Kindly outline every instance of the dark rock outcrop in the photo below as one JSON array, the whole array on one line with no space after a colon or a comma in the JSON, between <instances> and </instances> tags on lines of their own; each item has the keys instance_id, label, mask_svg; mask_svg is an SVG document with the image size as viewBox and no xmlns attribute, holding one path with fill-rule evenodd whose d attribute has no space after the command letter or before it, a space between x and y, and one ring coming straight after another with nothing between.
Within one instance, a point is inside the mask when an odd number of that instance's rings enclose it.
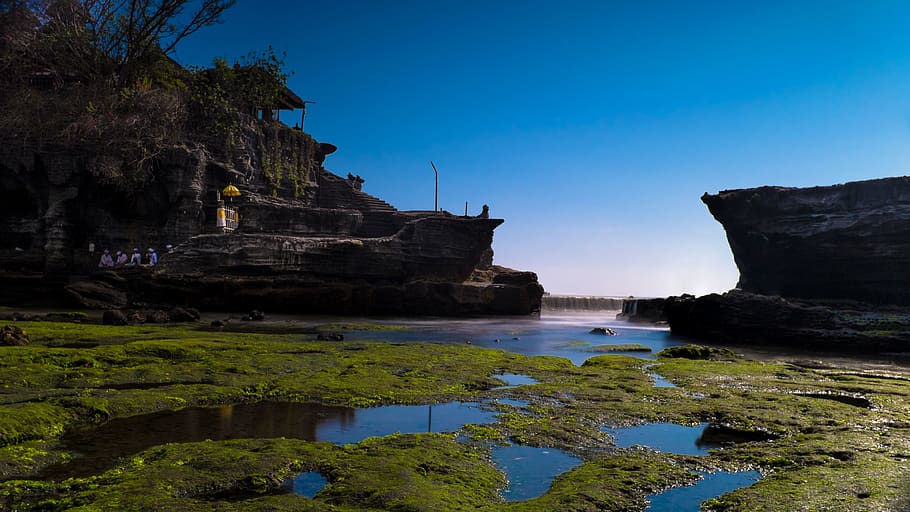
<instances>
[{"instance_id":1,"label":"dark rock outcrop","mask_svg":"<svg viewBox=\"0 0 910 512\"><path fill-rule=\"evenodd\" d=\"M696 298L690 295L667 298L666 313L673 334L690 337L701 342L744 346L757 345L775 345L798 349L823 349L840 352L871 351L903 351L910 340L910 310L883 308L860 303L821 304L797 299L788 299L739 291L731 291L724 294L712 294Z\"/></svg>"},{"instance_id":2,"label":"dark rock outcrop","mask_svg":"<svg viewBox=\"0 0 910 512\"><path fill-rule=\"evenodd\" d=\"M807 299L857 300L877 304L910 304L910 177L898 177L811 188L766 187L723 191L715 195L705 194L702 199L714 217L723 225L740 274L738 288L753 293Z\"/></svg>"},{"instance_id":3,"label":"dark rock outcrop","mask_svg":"<svg viewBox=\"0 0 910 512\"><path fill-rule=\"evenodd\" d=\"M167 312L170 322L189 322L198 321L201 316L198 310L191 308L186 308L177 306L172 308Z\"/></svg>"},{"instance_id":4,"label":"dark rock outcrop","mask_svg":"<svg viewBox=\"0 0 910 512\"><path fill-rule=\"evenodd\" d=\"M121 311L116 309L105 310L102 316L102 324L105 325L123 326L129 324L129 320L125 314Z\"/></svg>"},{"instance_id":5,"label":"dark rock outcrop","mask_svg":"<svg viewBox=\"0 0 910 512\"><path fill-rule=\"evenodd\" d=\"M0 192L8 199L0 203L0 301L15 305L63 295L74 305L99 309L192 306L216 310L248 311L254 307L276 312L463 315L476 314L530 314L539 312L543 290L534 274L492 265L492 236L501 219L456 216L440 212L403 212L361 190L362 178L345 180L322 167L326 156L337 148L279 124L243 118L237 140L231 148L202 147L189 144L171 147L156 158L153 174L135 190L123 191L99 176L92 154L81 154L78 148L0 147ZM159 265L152 267L121 267L97 271L102 249L130 251L134 248L158 248ZM236 211L239 223L233 231L225 232L217 226L219 206ZM241 196L222 202L219 193L229 182L241 190Z\"/></svg>"},{"instance_id":6,"label":"dark rock outcrop","mask_svg":"<svg viewBox=\"0 0 910 512\"><path fill-rule=\"evenodd\" d=\"M704 342L744 345L780 345L797 348L843 351L905 351L910 336L910 178L898 177L803 189L776 187L724 191L701 197L714 217L724 226L740 275L738 289L720 295L669 297L665 309L673 334L695 337Z\"/></svg>"}]
</instances>

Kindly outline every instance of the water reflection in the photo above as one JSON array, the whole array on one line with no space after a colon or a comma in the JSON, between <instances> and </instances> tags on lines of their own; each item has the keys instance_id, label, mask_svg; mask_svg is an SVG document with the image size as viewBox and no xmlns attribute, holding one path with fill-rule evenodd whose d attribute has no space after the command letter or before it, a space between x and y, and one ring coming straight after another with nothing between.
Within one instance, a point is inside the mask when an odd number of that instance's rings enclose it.
<instances>
[{"instance_id":1,"label":"water reflection","mask_svg":"<svg viewBox=\"0 0 910 512\"><path fill-rule=\"evenodd\" d=\"M308 498L312 498L327 485L327 481L319 472L304 472L294 477L290 482L291 492Z\"/></svg>"},{"instance_id":2,"label":"water reflection","mask_svg":"<svg viewBox=\"0 0 910 512\"><path fill-rule=\"evenodd\" d=\"M549 448L539 448L517 445L512 445L492 449L492 457L497 466L506 473L510 485L503 492L504 498L508 501L518 501L532 499L545 494L556 476L581 464L581 459L570 455L560 450Z\"/></svg>"},{"instance_id":3,"label":"water reflection","mask_svg":"<svg viewBox=\"0 0 910 512\"><path fill-rule=\"evenodd\" d=\"M456 431L468 423L488 423L494 421L494 413L480 408L479 404L458 402L418 406L390 406L361 409L314 404L264 402L253 404L231 405L212 408L189 408L178 411L117 419L93 429L70 432L61 439L63 447L79 455L72 463L51 466L42 473L43 478L56 479L97 474L113 466L119 458L127 457L151 447L167 443L246 438L273 438L282 437L314 441L327 441L340 444L355 443L371 436L383 436L395 433L444 432Z\"/></svg>"},{"instance_id":4,"label":"water reflection","mask_svg":"<svg viewBox=\"0 0 910 512\"><path fill-rule=\"evenodd\" d=\"M525 408L529 407L530 403L525 400L505 398L499 398L494 400L495 402L514 407L519 408Z\"/></svg>"},{"instance_id":5,"label":"water reflection","mask_svg":"<svg viewBox=\"0 0 910 512\"><path fill-rule=\"evenodd\" d=\"M535 379L525 374L504 373L506 374L494 374L492 377L499 380L504 381L507 385L493 388L495 390L512 388L523 385L530 385L540 383Z\"/></svg>"},{"instance_id":6,"label":"water reflection","mask_svg":"<svg viewBox=\"0 0 910 512\"><path fill-rule=\"evenodd\" d=\"M614 442L618 447L625 448L637 445L644 446L660 451L686 455L707 455L710 449L717 448L722 444L703 439L703 435L709 426L708 422L695 426L686 426L669 423L652 423L643 425L630 427L603 430L614 437Z\"/></svg>"},{"instance_id":7,"label":"water reflection","mask_svg":"<svg viewBox=\"0 0 910 512\"><path fill-rule=\"evenodd\" d=\"M654 354L666 348L683 344L682 342L671 338L668 329L664 327L652 327L615 320L615 312L593 313L546 314L539 319L523 318L496 318L463 320L455 319L389 319L383 321L391 324L408 326L408 330L370 331L357 331L346 333L346 339L403 342L417 342L426 341L452 343L465 343L470 341L473 345L504 350L529 356L548 355L564 357L579 365L592 356L591 347L603 344L604 336L590 333L591 327L608 327L618 332L620 336L613 338L617 343L643 345L651 348L651 352L633 351L616 353L647 359L654 359Z\"/></svg>"},{"instance_id":8,"label":"water reflection","mask_svg":"<svg viewBox=\"0 0 910 512\"><path fill-rule=\"evenodd\" d=\"M671 489L660 494L647 497L651 503L646 510L653 512L699 512L701 503L711 498L723 495L739 488L751 485L761 478L761 474L755 471L748 471L744 472L736 472L700 473L704 478L692 486Z\"/></svg>"}]
</instances>

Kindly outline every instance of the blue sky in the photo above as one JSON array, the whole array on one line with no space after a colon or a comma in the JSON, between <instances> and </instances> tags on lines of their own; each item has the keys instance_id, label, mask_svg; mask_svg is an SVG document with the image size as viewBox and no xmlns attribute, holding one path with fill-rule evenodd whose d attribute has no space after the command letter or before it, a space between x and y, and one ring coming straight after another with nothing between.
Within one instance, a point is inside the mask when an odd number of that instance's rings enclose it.
<instances>
[{"instance_id":1,"label":"blue sky","mask_svg":"<svg viewBox=\"0 0 910 512\"><path fill-rule=\"evenodd\" d=\"M705 192L765 185L812 186L910 173L910 5L900 2L743 2L390 0L238 1L220 25L202 30L178 48L176 58L184 64L208 65L215 56L231 60L271 45L285 53L291 89L316 104L309 107L304 128L316 138L340 147L324 164L336 174L357 173L366 180L364 190L402 209L433 209L433 159L440 171L439 207L462 214L466 200L475 215L487 203L493 215L507 220L494 234L495 263L536 272L550 293L657 296L732 289L738 277L723 231L698 198Z\"/></svg>"}]
</instances>

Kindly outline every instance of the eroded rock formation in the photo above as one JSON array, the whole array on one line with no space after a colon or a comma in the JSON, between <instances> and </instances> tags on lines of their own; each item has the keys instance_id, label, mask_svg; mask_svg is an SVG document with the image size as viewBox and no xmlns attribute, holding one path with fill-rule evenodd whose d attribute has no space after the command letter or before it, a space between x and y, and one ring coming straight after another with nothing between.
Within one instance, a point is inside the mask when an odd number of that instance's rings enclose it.
<instances>
[{"instance_id":1,"label":"eroded rock formation","mask_svg":"<svg viewBox=\"0 0 910 512\"><path fill-rule=\"evenodd\" d=\"M726 191L701 197L714 217L724 226L741 277L736 290L701 297L685 296L668 298L665 311L673 333L697 338L703 342L745 345L772 344L794 348L829 349L840 351L904 351L910 337L910 178L898 177L811 188L766 187Z\"/></svg>"},{"instance_id":2,"label":"eroded rock formation","mask_svg":"<svg viewBox=\"0 0 910 512\"><path fill-rule=\"evenodd\" d=\"M0 191L7 199L0 204L0 302L38 306L59 297L86 307L107 309L149 304L180 305L226 310L260 309L298 313L419 314L448 315L483 314L527 314L539 312L542 289L535 275L492 265L492 232L503 220L428 212L405 212L361 191L363 178L345 180L322 167L326 156L337 148L274 122L246 121L234 147L177 146L158 155L152 174L130 191L98 174L94 157L69 149L7 147L0 149ZM149 246L157 248L161 258L157 266L96 271L102 249L131 251L134 246L144 253ZM239 226L226 234L215 226L220 190L231 182L242 194L223 205L238 212Z\"/></svg>"},{"instance_id":3,"label":"eroded rock formation","mask_svg":"<svg viewBox=\"0 0 910 512\"><path fill-rule=\"evenodd\" d=\"M724 226L740 275L738 288L752 293L811 299L857 300L880 304L910 304L910 177L898 177L811 188L764 187L752 189L722 191L715 195L705 194L702 199L712 214Z\"/></svg>"}]
</instances>

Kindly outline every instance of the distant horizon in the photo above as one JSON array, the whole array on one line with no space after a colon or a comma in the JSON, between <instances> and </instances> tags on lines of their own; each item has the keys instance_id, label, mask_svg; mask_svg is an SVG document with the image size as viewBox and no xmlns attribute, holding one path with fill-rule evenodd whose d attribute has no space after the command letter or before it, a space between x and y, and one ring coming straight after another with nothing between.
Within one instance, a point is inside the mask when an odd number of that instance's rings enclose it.
<instances>
[{"instance_id":1,"label":"distant horizon","mask_svg":"<svg viewBox=\"0 0 910 512\"><path fill-rule=\"evenodd\" d=\"M452 212L478 214L483 203L506 222L494 232L495 264L536 273L547 292L574 295L661 296L723 292L735 287L739 275L723 230L699 199L703 193L762 186L809 187L910 173L910 34L902 21L910 18L910 5L891 0L876 2L768 2L752 5L702 1L689 4L526 0L489 3L474 0L372 2L367 0L317 1L282 5L281 17L259 4L240 2L226 12L223 23L200 31L178 48L176 59L186 65L209 65L216 56L232 60L270 46L287 54L288 86L305 100L316 101L306 110L305 131L340 148L324 163L331 172L357 174L366 179L363 190L405 211L434 209L434 161L439 171L439 206Z\"/></svg>"}]
</instances>

